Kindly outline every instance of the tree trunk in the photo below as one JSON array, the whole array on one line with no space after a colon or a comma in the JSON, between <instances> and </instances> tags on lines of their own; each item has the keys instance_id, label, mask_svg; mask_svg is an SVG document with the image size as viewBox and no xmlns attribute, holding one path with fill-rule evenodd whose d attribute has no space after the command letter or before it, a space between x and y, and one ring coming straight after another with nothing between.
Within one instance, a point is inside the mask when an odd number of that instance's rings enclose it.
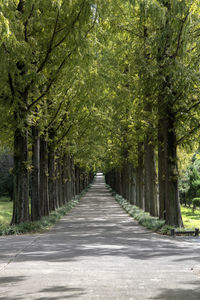
<instances>
[{"instance_id":1,"label":"tree trunk","mask_svg":"<svg viewBox=\"0 0 200 300\"><path fill-rule=\"evenodd\" d=\"M143 179L144 175L143 173L144 169L143 162L143 147L142 143L139 143L138 146L138 164L136 170L136 205L141 208L143 209L144 207L144 184Z\"/></svg>"},{"instance_id":2,"label":"tree trunk","mask_svg":"<svg viewBox=\"0 0 200 300\"><path fill-rule=\"evenodd\" d=\"M47 216L49 213L49 202L48 183L48 147L46 139L45 141L45 136L42 136L40 141L40 196L41 202L40 200L41 205L40 208L41 212L41 216Z\"/></svg>"},{"instance_id":3,"label":"tree trunk","mask_svg":"<svg viewBox=\"0 0 200 300\"><path fill-rule=\"evenodd\" d=\"M62 207L63 205L63 175L62 177L63 173L62 159L60 158L58 161L58 186L59 202L59 207Z\"/></svg>"},{"instance_id":4,"label":"tree trunk","mask_svg":"<svg viewBox=\"0 0 200 300\"><path fill-rule=\"evenodd\" d=\"M32 165L31 184L31 220L33 221L38 220L41 218L40 209L40 142L39 131L37 127L33 127L32 130Z\"/></svg>"},{"instance_id":5,"label":"tree trunk","mask_svg":"<svg viewBox=\"0 0 200 300\"><path fill-rule=\"evenodd\" d=\"M55 173L55 153L53 145L50 145L49 148L48 153L49 151L48 160L48 166L49 176L48 180L49 196L49 203L50 211L55 211L57 207L56 198L56 193L55 182L56 178Z\"/></svg>"},{"instance_id":6,"label":"tree trunk","mask_svg":"<svg viewBox=\"0 0 200 300\"><path fill-rule=\"evenodd\" d=\"M178 193L178 171L177 160L176 139L175 126L174 128L175 117L169 104L168 105L165 111L164 117L160 118L158 126L158 159L159 171L158 175L159 185L159 198L160 214L160 218L166 219L166 224L174 226L183 226L180 208Z\"/></svg>"},{"instance_id":7,"label":"tree trunk","mask_svg":"<svg viewBox=\"0 0 200 300\"><path fill-rule=\"evenodd\" d=\"M144 144L144 185L145 211L150 213L153 216L158 216L157 193L156 178L156 176L155 155L154 154L154 146L151 140L147 137L146 138Z\"/></svg>"},{"instance_id":8,"label":"tree trunk","mask_svg":"<svg viewBox=\"0 0 200 300\"><path fill-rule=\"evenodd\" d=\"M13 193L14 198L13 215L12 219L11 224L19 224L30 220L29 211L29 185L28 162L28 134L26 128L23 133L21 130L17 128L14 135L14 195Z\"/></svg>"},{"instance_id":9,"label":"tree trunk","mask_svg":"<svg viewBox=\"0 0 200 300\"><path fill-rule=\"evenodd\" d=\"M136 205L136 171L133 167L132 165L131 170L131 190L130 203Z\"/></svg>"},{"instance_id":10,"label":"tree trunk","mask_svg":"<svg viewBox=\"0 0 200 300\"><path fill-rule=\"evenodd\" d=\"M63 158L63 190L64 190L63 194L63 198L64 204L66 204L68 200L67 194L68 190L67 183L67 173L68 175L67 170L67 155L65 154Z\"/></svg>"}]
</instances>

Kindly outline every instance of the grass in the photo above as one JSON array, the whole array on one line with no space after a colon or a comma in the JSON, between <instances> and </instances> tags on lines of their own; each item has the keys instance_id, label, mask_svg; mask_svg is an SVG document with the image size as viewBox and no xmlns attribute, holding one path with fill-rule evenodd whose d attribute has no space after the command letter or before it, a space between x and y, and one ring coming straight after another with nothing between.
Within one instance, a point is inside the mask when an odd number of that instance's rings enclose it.
<instances>
[{"instance_id":1,"label":"grass","mask_svg":"<svg viewBox=\"0 0 200 300\"><path fill-rule=\"evenodd\" d=\"M191 208L190 208L183 206L181 206L181 209L183 221L185 229L190 229L194 230L196 228L200 228L200 209L196 209L193 214L192 206Z\"/></svg>"},{"instance_id":2,"label":"grass","mask_svg":"<svg viewBox=\"0 0 200 300\"><path fill-rule=\"evenodd\" d=\"M83 191L73 199L70 201L65 205L55 211L51 212L50 215L42 218L39 221L29 222L17 225L9 225L12 215L12 203L8 201L8 199L0 197L0 236L5 235L15 235L29 233L39 233L49 229L50 228L61 218L66 215L69 211L79 203L80 198L84 195L87 190L87 188Z\"/></svg>"},{"instance_id":3,"label":"grass","mask_svg":"<svg viewBox=\"0 0 200 300\"><path fill-rule=\"evenodd\" d=\"M9 198L4 196L5 197L0 197L0 225L1 223L5 224L9 224L11 221L12 216L13 202L10 201Z\"/></svg>"}]
</instances>

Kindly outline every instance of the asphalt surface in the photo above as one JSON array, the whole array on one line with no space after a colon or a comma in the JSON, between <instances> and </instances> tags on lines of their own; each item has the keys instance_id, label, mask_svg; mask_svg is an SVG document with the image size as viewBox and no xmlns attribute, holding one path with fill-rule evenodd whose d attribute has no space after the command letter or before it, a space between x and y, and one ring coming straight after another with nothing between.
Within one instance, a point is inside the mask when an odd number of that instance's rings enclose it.
<instances>
[{"instance_id":1,"label":"asphalt surface","mask_svg":"<svg viewBox=\"0 0 200 300\"><path fill-rule=\"evenodd\" d=\"M147 230L140 226L124 212L105 187L104 178L100 173L91 188L76 207L49 232L38 235L13 236L0 238L0 299L16 300L21 299L35 299L39 300L48 299L101 299L106 300L121 299L156 299L185 300L200 299L200 238L175 238L160 236Z\"/></svg>"}]
</instances>

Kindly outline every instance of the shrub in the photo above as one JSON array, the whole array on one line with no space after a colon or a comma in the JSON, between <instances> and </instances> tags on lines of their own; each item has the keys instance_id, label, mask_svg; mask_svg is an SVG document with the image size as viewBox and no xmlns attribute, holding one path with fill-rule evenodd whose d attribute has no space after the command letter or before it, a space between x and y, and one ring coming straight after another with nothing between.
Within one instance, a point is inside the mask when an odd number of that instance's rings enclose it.
<instances>
[{"instance_id":1,"label":"shrub","mask_svg":"<svg viewBox=\"0 0 200 300\"><path fill-rule=\"evenodd\" d=\"M197 208L195 207L200 207L200 198L193 198L192 201L193 207L193 211Z\"/></svg>"}]
</instances>

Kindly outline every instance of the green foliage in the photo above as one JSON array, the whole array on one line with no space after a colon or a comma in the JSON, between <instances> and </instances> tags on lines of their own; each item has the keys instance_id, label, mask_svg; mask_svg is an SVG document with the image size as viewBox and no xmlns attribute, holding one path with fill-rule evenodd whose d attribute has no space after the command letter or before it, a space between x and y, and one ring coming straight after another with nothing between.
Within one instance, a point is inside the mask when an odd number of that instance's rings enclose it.
<instances>
[{"instance_id":1,"label":"green foliage","mask_svg":"<svg viewBox=\"0 0 200 300\"><path fill-rule=\"evenodd\" d=\"M199 56L200 50L199 27L199 1L162 1L140 0L125 1L113 0L104 1L56 0L32 0L28 1L0 1L0 116L0 141L13 145L13 133L17 127L24 134L27 129L29 137L33 126L39 128L40 136L44 135L58 156L62 153L66 152L73 156L75 163L85 170L94 170L99 169L106 171L115 167L121 167L127 160L137 166L137 144L143 141L147 135L151 135L151 141L156 144L157 127L158 121L166 111L166 106L170 107L172 114L177 116L174 125L178 142L182 145L191 144L191 140L197 137L200 111L199 100ZM189 171L181 182L181 192L187 199L188 203L199 194L200 182L197 166ZM163 102L158 114L158 101L159 95Z\"/></svg>"},{"instance_id":2,"label":"green foliage","mask_svg":"<svg viewBox=\"0 0 200 300\"><path fill-rule=\"evenodd\" d=\"M199 157L197 152L193 157L191 161L184 174L181 176L179 186L180 190L181 202L189 205L192 204L192 199L196 197L200 196L200 162Z\"/></svg>"}]
</instances>

